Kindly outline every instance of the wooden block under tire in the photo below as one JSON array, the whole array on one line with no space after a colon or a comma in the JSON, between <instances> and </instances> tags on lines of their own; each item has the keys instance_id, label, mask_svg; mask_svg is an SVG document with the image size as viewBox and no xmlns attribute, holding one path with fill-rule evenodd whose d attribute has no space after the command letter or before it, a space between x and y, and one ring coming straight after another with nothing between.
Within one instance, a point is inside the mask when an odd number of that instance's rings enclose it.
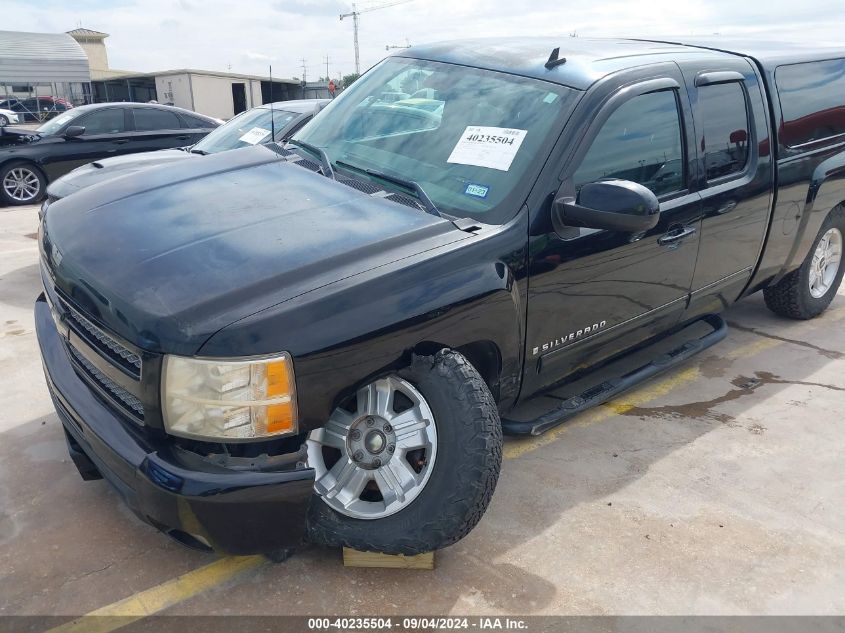
<instances>
[{"instance_id":1,"label":"wooden block under tire","mask_svg":"<svg viewBox=\"0 0 845 633\"><path fill-rule=\"evenodd\" d=\"M390 568L413 569L423 569L430 570L434 569L434 551L411 556L399 555L392 555L374 552L365 552L343 547L343 563L345 567Z\"/></svg>"}]
</instances>

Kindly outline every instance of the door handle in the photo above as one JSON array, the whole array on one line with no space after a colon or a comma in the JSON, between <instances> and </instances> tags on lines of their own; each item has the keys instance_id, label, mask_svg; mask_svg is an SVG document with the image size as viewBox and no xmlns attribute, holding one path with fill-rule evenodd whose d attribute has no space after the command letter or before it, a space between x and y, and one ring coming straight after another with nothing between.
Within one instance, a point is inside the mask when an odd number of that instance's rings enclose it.
<instances>
[{"instance_id":1,"label":"door handle","mask_svg":"<svg viewBox=\"0 0 845 633\"><path fill-rule=\"evenodd\" d=\"M128 139L121 139L113 141L113 144L118 145L120 145L125 144L129 142Z\"/></svg>"},{"instance_id":2,"label":"door handle","mask_svg":"<svg viewBox=\"0 0 845 633\"><path fill-rule=\"evenodd\" d=\"M669 231L658 239L658 244L665 246L675 245L684 239L695 234L698 230L694 227L686 226L688 227L678 227Z\"/></svg>"},{"instance_id":3,"label":"door handle","mask_svg":"<svg viewBox=\"0 0 845 633\"><path fill-rule=\"evenodd\" d=\"M736 208L738 203L734 200L731 200L718 209L716 212L717 215L720 215L728 213L732 211Z\"/></svg>"}]
</instances>

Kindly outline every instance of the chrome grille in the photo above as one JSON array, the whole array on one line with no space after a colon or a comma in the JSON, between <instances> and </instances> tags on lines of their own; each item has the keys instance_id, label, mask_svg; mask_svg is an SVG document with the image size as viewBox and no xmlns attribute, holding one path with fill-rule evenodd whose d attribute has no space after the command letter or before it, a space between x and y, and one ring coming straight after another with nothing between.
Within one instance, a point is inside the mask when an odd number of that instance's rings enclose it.
<instances>
[{"instance_id":1,"label":"chrome grille","mask_svg":"<svg viewBox=\"0 0 845 633\"><path fill-rule=\"evenodd\" d=\"M140 400L108 377L83 356L71 343L66 346L78 364L87 374L110 394L118 403L122 405L127 412L142 421L144 418L144 407Z\"/></svg>"},{"instance_id":2,"label":"chrome grille","mask_svg":"<svg viewBox=\"0 0 845 633\"><path fill-rule=\"evenodd\" d=\"M142 367L142 361L140 356L126 348L99 328L64 300L59 298L70 322L74 325L77 332L85 338L88 343L114 364L124 369L134 378L140 379Z\"/></svg>"}]
</instances>

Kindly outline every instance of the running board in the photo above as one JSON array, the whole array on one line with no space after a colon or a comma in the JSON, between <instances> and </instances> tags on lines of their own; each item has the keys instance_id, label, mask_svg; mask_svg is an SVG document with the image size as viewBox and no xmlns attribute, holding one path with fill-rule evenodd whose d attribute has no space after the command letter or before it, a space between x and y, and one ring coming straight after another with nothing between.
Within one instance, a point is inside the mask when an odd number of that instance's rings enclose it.
<instances>
[{"instance_id":1,"label":"running board","mask_svg":"<svg viewBox=\"0 0 845 633\"><path fill-rule=\"evenodd\" d=\"M607 380L585 391L579 395L566 399L556 408L532 420L526 421L519 421L502 418L503 434L514 436L537 436L572 418L587 409L606 402L621 393L685 361L695 355L723 340L727 335L728 325L720 315L707 315L689 325L704 322L712 327L713 331L700 338L689 341L656 358L648 363L621 376Z\"/></svg>"}]
</instances>

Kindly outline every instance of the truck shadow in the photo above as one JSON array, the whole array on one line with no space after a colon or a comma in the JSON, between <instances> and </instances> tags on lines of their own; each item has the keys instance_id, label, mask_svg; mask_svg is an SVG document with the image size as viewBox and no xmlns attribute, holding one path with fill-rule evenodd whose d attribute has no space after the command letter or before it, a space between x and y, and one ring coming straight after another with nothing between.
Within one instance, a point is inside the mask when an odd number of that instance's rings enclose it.
<instances>
[{"instance_id":1,"label":"truck shadow","mask_svg":"<svg viewBox=\"0 0 845 633\"><path fill-rule=\"evenodd\" d=\"M655 527L642 519L642 533L621 535L619 526L645 513L629 489L672 454L681 451L718 429L729 430L732 442L745 447L766 435L768 422L749 410L779 397L784 389L794 385L838 393L845 390L845 383L817 377L821 370L845 357L845 335L830 326L845 318L845 302L839 297L827 314L812 322L790 322L769 314L758 297L752 297L726 313L732 328L727 340L675 370L642 386L647 390L678 372L689 380L650 399L623 396L566 424L546 439L506 442L502 472L494 499L478 527L459 543L438 553L434 572L343 568L338 551L308 546L284 564L267 566L223 591L212 590L170 610L177 613L323 614L364 615L505 613L524 614L579 610L601 612L600 600L592 601L566 566L608 554L623 569L643 553L626 543L646 543ZM60 425L53 414L0 434L0 569L11 569L13 559L19 572L0 577L6 612L79 613L125 597L129 586L143 589L212 561L213 557L182 548L132 516L104 482L82 483L67 455ZM686 473L674 471L673 491L694 487L702 475L692 467ZM731 518L731 499L724 500L721 517ZM53 570L47 579L30 572L41 568ZM685 556L670 545L664 556ZM813 406L803 397L793 406Z\"/></svg>"}]
</instances>

